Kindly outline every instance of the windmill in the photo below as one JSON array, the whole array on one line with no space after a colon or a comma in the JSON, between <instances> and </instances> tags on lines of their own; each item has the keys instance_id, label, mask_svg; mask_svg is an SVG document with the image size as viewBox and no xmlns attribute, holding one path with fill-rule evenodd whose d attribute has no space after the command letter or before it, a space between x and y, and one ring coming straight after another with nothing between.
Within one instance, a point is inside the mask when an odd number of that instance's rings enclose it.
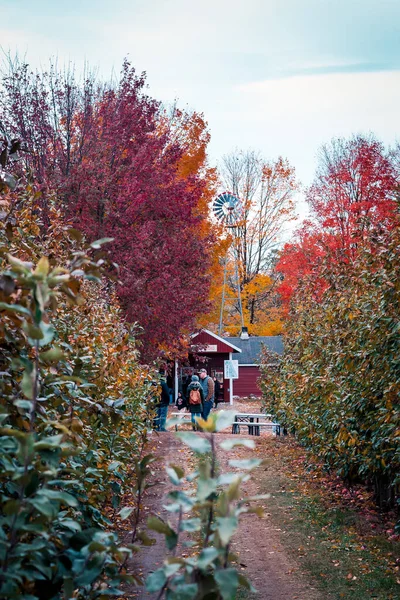
<instances>
[{"instance_id":1,"label":"windmill","mask_svg":"<svg viewBox=\"0 0 400 600\"><path fill-rule=\"evenodd\" d=\"M224 192L217 196L213 203L213 209L216 219L228 229L234 230L238 227L243 211L242 203L238 197L229 192ZM235 258L235 273L234 277L237 296L228 299L238 303L242 329L244 328L243 312L242 307L238 265L239 257L237 249L234 254ZM225 293L226 285L227 263L229 262L225 256L224 265L224 274L222 296L219 326L219 335L222 335L224 306L227 300Z\"/></svg>"}]
</instances>

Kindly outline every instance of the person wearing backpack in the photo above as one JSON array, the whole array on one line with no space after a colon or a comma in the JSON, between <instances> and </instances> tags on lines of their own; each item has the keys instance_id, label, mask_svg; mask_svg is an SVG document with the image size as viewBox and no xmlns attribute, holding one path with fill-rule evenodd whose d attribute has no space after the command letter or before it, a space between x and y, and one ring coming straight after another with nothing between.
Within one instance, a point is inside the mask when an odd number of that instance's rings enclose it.
<instances>
[{"instance_id":1,"label":"person wearing backpack","mask_svg":"<svg viewBox=\"0 0 400 600\"><path fill-rule=\"evenodd\" d=\"M191 382L187 389L187 409L190 411L193 430L199 430L196 419L201 417L203 412L204 400L204 396L202 387L199 381L199 377L195 375L192 375Z\"/></svg>"}]
</instances>

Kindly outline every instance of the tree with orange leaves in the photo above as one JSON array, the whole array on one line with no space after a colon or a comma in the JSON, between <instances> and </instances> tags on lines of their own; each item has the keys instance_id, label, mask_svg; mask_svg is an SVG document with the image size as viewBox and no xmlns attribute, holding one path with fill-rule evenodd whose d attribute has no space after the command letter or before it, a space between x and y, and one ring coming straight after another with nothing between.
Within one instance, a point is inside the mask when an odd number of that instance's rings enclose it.
<instances>
[{"instance_id":1,"label":"tree with orange leaves","mask_svg":"<svg viewBox=\"0 0 400 600\"><path fill-rule=\"evenodd\" d=\"M275 248L279 244L286 225L295 218L294 196L299 187L295 175L295 170L286 159L280 157L272 161L267 161L253 151L237 151L223 158L222 178L226 187L239 197L243 205L243 214L238 226L232 230L232 249L228 260L238 262L240 287L243 298L243 315L250 332L259 335L275 334L280 332L281 323L275 293L275 281L270 275ZM236 305L230 315L231 327L236 328L238 319L234 317L238 313Z\"/></svg>"}]
</instances>

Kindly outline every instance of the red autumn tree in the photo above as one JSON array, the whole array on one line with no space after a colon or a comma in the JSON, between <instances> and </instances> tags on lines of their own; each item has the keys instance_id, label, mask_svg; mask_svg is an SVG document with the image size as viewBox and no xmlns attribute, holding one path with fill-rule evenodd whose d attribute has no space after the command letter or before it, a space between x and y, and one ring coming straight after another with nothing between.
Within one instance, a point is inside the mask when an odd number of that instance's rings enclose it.
<instances>
[{"instance_id":1,"label":"red autumn tree","mask_svg":"<svg viewBox=\"0 0 400 600\"><path fill-rule=\"evenodd\" d=\"M165 127L165 113L159 103L144 94L145 76L139 77L126 61L118 84L103 86L89 78L80 86L72 76L62 78L58 73L31 75L25 65L15 66L10 76L4 83L1 102L7 109L9 125L33 142L29 167L40 172L42 210L46 208L46 195L55 192L68 220L72 220L89 238L112 237L114 241L109 251L121 268L119 294L129 320L139 323L142 328L142 359L148 361L156 357L162 347L171 347L183 332L188 332L195 327L197 317L208 309L209 270L213 240L204 198L210 184L210 173L206 167L206 149L208 134L205 122L194 114L183 119L181 133L177 122ZM48 149L49 159L44 156L43 145ZM196 139L197 146L189 142Z\"/></svg>"},{"instance_id":2,"label":"red autumn tree","mask_svg":"<svg viewBox=\"0 0 400 600\"><path fill-rule=\"evenodd\" d=\"M381 142L372 137L364 137L359 135L349 139L334 139L329 145L323 146L320 152L320 158L315 180L307 193L307 199L313 212L315 222L323 230L332 233L341 248L349 251L364 239L368 239L368 231L372 225L379 223L384 227L392 223L395 210L394 193L397 183L393 161Z\"/></svg>"},{"instance_id":3,"label":"red autumn tree","mask_svg":"<svg viewBox=\"0 0 400 600\"><path fill-rule=\"evenodd\" d=\"M282 277L282 281L278 287L278 291L282 300L284 307L287 309L291 298L300 281L310 276L318 265L326 250L322 242L318 237L317 233L313 230L310 224L305 224L302 228L298 230L293 241L285 245L281 253L276 269Z\"/></svg>"},{"instance_id":4,"label":"red autumn tree","mask_svg":"<svg viewBox=\"0 0 400 600\"><path fill-rule=\"evenodd\" d=\"M306 196L312 211L311 220L302 226L295 236L294 240L284 247L276 268L284 277L279 289L286 307L300 280L312 273L315 286L321 291L325 286L321 269L325 257L329 256L330 261L349 263L354 259L360 248L373 243L370 237L371 230L376 230L377 225L382 229L390 229L395 221L396 203L394 198L398 180L395 167L396 154L387 152L381 143L372 137L356 136L350 139L336 139L321 149L319 163L315 179Z\"/></svg>"}]
</instances>

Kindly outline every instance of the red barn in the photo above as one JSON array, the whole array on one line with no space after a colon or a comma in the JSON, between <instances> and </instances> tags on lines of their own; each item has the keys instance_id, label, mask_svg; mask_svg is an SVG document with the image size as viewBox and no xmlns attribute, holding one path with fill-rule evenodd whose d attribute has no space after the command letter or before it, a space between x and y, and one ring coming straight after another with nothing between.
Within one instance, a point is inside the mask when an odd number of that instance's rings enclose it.
<instances>
[{"instance_id":1,"label":"red barn","mask_svg":"<svg viewBox=\"0 0 400 600\"><path fill-rule=\"evenodd\" d=\"M236 337L224 338L241 349L241 353L237 356L239 364L239 378L233 381L233 395L241 397L247 397L251 395L257 396L261 396L261 391L258 386L257 381L260 376L260 370L259 368L262 349L263 345L269 350L280 355L283 354L283 345L281 336L249 336L245 330L240 337Z\"/></svg>"},{"instance_id":2,"label":"red barn","mask_svg":"<svg viewBox=\"0 0 400 600\"><path fill-rule=\"evenodd\" d=\"M200 368L205 367L209 375L218 379L221 384L221 401L232 403L233 396L246 397L252 395L261 397L261 392L257 384L257 380L260 374L259 367L261 350L263 345L277 354L283 354L283 344L280 336L271 336L249 337L245 327L240 337L223 338L212 332L205 329L191 336L192 345L187 364L176 365L175 374L175 398L178 389L184 391L193 373L197 372ZM226 361L238 361L238 379L227 378Z\"/></svg>"}]
</instances>

